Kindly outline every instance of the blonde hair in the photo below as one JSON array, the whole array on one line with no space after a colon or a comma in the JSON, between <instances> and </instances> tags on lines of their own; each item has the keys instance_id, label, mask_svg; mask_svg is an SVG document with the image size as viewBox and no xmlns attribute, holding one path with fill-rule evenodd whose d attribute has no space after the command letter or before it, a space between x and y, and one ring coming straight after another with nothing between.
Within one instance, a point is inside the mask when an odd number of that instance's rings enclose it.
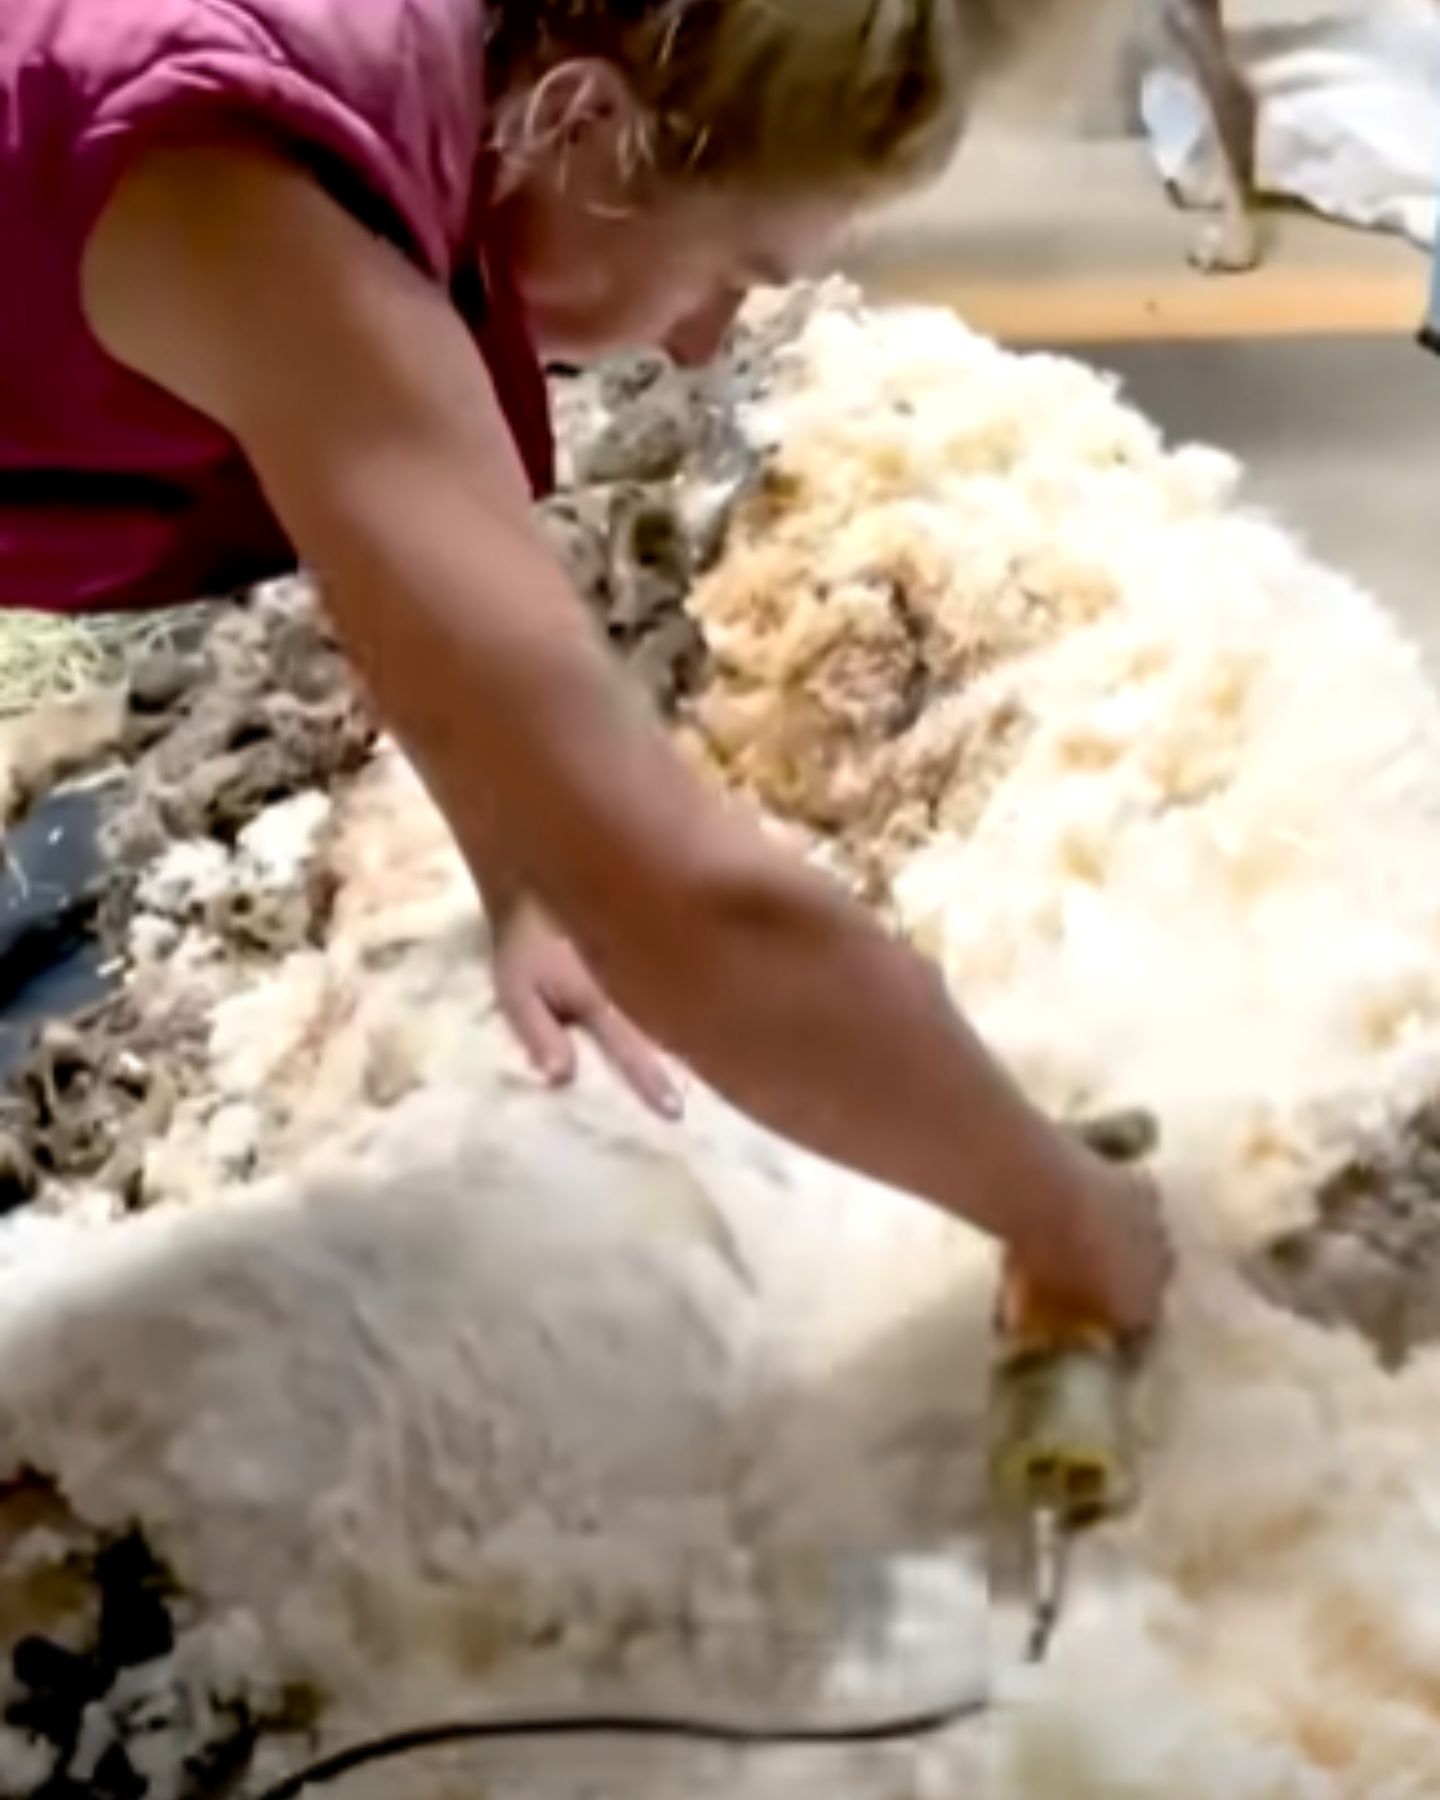
<instances>
[{"instance_id":1,"label":"blonde hair","mask_svg":"<svg viewBox=\"0 0 1440 1800\"><path fill-rule=\"evenodd\" d=\"M637 103L635 160L665 176L798 191L899 189L934 175L948 162L963 132L972 82L1007 37L1004 12L1018 0L492 0L491 80L501 97L533 91L551 70L576 59L603 59L622 73Z\"/></svg>"}]
</instances>

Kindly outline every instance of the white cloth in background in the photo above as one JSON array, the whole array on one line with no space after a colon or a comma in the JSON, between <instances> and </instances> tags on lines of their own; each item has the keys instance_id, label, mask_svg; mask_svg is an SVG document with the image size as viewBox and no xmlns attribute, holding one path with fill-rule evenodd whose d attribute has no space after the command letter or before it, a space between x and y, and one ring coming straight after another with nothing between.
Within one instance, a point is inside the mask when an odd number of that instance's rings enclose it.
<instances>
[{"instance_id":1,"label":"white cloth in background","mask_svg":"<svg viewBox=\"0 0 1440 1800\"><path fill-rule=\"evenodd\" d=\"M1440 7L1435 0L1365 0L1278 22L1248 25L1242 15L1230 23L1230 38L1260 100L1257 183L1263 193L1294 199L1347 223L1399 233L1423 246L1435 245L1440 204ZM1183 68L1156 65L1144 76L1140 109L1161 178L1198 199L1214 192L1216 150L1207 111L1191 77Z\"/></svg>"}]
</instances>

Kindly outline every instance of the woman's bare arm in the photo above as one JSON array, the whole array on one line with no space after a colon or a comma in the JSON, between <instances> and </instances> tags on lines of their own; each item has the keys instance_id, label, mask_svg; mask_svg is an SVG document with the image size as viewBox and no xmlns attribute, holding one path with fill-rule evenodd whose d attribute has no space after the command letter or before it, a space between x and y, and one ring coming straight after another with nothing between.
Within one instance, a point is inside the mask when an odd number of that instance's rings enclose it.
<instances>
[{"instance_id":1,"label":"woman's bare arm","mask_svg":"<svg viewBox=\"0 0 1440 1800\"><path fill-rule=\"evenodd\" d=\"M1032 1110L950 1005L934 972L885 934L832 884L772 846L750 820L695 781L616 668L532 520L520 470L480 358L443 296L290 166L243 149L164 153L131 174L95 235L85 273L89 316L111 352L219 421L242 443L287 528L318 575L353 658L469 855L503 841L514 873L571 933L609 990L639 1024L750 1113L800 1142L962 1215L1010 1242L1041 1281L1138 1324L1157 1304L1162 1256L1157 1231L1121 1185Z\"/></svg>"}]
</instances>

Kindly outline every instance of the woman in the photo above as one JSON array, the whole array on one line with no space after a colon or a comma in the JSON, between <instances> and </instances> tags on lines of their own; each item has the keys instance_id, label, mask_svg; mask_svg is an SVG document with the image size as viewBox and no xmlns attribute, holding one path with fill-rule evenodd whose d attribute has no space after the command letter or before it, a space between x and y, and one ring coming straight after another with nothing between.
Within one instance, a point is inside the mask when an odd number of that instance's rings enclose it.
<instances>
[{"instance_id":1,"label":"woman","mask_svg":"<svg viewBox=\"0 0 1440 1800\"><path fill-rule=\"evenodd\" d=\"M957 141L970 75L991 48L984 0L495 0L120 0L6 0L0 42L0 601L65 609L163 604L274 574L302 556L373 695L442 807L487 899L506 1013L542 1069L562 1081L572 1066L568 1027L587 1027L655 1105L675 1109L668 1077L630 1019L769 1126L995 1232L1040 1283L1130 1329L1152 1322L1164 1280L1164 1242L1149 1189L1095 1161L1031 1109L949 1005L935 976L842 896L692 779L615 668L529 516L552 462L540 356L573 360L644 342L693 362L716 348L752 282L788 280L819 255L853 210L940 167Z\"/></svg>"}]
</instances>

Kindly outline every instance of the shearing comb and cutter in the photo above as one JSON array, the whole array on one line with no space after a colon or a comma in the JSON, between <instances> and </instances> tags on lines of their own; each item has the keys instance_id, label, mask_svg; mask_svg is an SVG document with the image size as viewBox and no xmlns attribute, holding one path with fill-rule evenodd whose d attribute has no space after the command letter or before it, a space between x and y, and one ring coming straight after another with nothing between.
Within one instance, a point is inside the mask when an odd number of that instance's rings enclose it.
<instances>
[{"instance_id":1,"label":"shearing comb and cutter","mask_svg":"<svg viewBox=\"0 0 1440 1800\"><path fill-rule=\"evenodd\" d=\"M1108 1325L1042 1297L1013 1266L1006 1271L999 1303L998 1347L991 1385L990 1478L997 1524L1002 1533L1021 1535L1018 1547L1029 1611L1028 1660L1044 1657L1063 1607L1073 1539L1088 1527L1127 1510L1136 1497L1138 1482L1128 1401L1133 1360ZM1151 1115L1140 1111L1117 1114L1075 1127L1091 1150L1116 1162L1138 1162L1149 1154L1158 1142L1158 1124Z\"/></svg>"}]
</instances>

